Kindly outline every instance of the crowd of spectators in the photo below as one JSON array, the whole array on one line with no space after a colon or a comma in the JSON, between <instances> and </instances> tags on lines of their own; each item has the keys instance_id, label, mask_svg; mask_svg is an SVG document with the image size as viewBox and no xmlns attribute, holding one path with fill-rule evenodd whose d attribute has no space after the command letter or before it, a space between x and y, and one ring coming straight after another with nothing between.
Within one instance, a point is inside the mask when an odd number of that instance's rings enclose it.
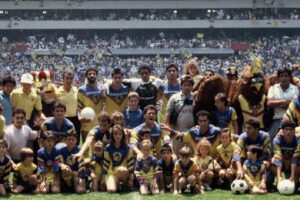
<instances>
[{"instance_id":1,"label":"crowd of spectators","mask_svg":"<svg viewBox=\"0 0 300 200\"><path fill-rule=\"evenodd\" d=\"M10 73L18 77L19 75L29 71L36 71L46 69L56 71L60 71L66 68L70 68L74 70L75 74L75 79L80 84L84 79L84 70L90 66L98 67L102 77L109 77L113 68L120 67L124 70L126 77L136 77L138 66L142 63L148 63L153 70L153 74L165 79L164 74L165 66L170 63L174 63L181 68L184 62L190 57L198 57L199 67L202 72L208 68L221 73L224 68L234 65L241 71L244 65L251 62L253 56L260 56L263 61L263 71L267 74L271 74L277 70L280 66L290 66L300 61L299 46L300 36L270 35L263 37L250 37L246 40L241 40L247 42L248 46L247 50L238 52L233 55L224 57L191 55L188 52L182 55L175 55L163 56L159 55L149 56L131 56L123 57L111 55L108 48L173 48L184 47L199 48L203 47L216 48L230 48L231 41L241 41L237 38L226 36L213 38L207 37L182 38L170 37L161 32L158 37L152 36L153 37L144 36L149 39L146 39L141 36L132 37L126 36L124 40L120 35L116 34L110 37L106 36L95 36L89 39L82 40L76 39L76 35L69 34L68 37L59 37L51 40L45 37L40 38L32 36L23 39L29 50L52 49L60 49L65 50L69 48L73 48L97 50L101 50L102 53L96 53L92 51L83 55L75 56L58 55L40 56L33 54L27 55L23 52L19 52L14 50L15 41L10 41L7 37L3 37L0 46L0 70L1 74ZM60 73L57 73L56 80L61 81Z\"/></svg>"},{"instance_id":2,"label":"crowd of spectators","mask_svg":"<svg viewBox=\"0 0 300 200\"><path fill-rule=\"evenodd\" d=\"M187 9L174 10L172 9L164 9L158 10L154 9L142 10L22 10L0 11L0 20L35 20L33 21L42 20L88 20L92 21L101 20L299 20L300 9L264 9L260 8L258 9Z\"/></svg>"}]
</instances>

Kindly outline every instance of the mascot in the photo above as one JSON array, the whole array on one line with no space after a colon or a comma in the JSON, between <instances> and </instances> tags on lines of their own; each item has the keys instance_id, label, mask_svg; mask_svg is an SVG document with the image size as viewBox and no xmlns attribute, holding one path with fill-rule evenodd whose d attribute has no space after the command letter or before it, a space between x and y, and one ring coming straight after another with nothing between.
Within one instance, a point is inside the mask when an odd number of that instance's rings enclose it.
<instances>
[{"instance_id":1,"label":"mascot","mask_svg":"<svg viewBox=\"0 0 300 200\"><path fill-rule=\"evenodd\" d=\"M35 84L34 84L37 90L41 97L42 103L42 107L43 107L42 111L46 117L48 117L53 116L52 111L52 107L55 101L55 88L56 88L53 82L54 82L54 73L51 71L46 70L44 71L45 70L37 72L32 72L32 74L34 78Z\"/></svg>"}]
</instances>

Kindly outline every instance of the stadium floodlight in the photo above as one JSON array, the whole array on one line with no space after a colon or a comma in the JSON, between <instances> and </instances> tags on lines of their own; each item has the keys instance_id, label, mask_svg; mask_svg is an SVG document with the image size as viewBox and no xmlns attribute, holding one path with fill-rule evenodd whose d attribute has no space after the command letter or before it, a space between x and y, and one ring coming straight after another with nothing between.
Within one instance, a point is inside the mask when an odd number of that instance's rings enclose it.
<instances>
[{"instance_id":1,"label":"stadium floodlight","mask_svg":"<svg viewBox=\"0 0 300 200\"><path fill-rule=\"evenodd\" d=\"M177 10L174 10L173 13L176 14L177 14Z\"/></svg>"},{"instance_id":2,"label":"stadium floodlight","mask_svg":"<svg viewBox=\"0 0 300 200\"><path fill-rule=\"evenodd\" d=\"M0 14L3 14L5 12L2 10L0 10Z\"/></svg>"},{"instance_id":3,"label":"stadium floodlight","mask_svg":"<svg viewBox=\"0 0 300 200\"><path fill-rule=\"evenodd\" d=\"M47 11L42 11L43 14L47 14Z\"/></svg>"},{"instance_id":4,"label":"stadium floodlight","mask_svg":"<svg viewBox=\"0 0 300 200\"><path fill-rule=\"evenodd\" d=\"M211 10L207 10L208 13L211 13Z\"/></svg>"}]
</instances>

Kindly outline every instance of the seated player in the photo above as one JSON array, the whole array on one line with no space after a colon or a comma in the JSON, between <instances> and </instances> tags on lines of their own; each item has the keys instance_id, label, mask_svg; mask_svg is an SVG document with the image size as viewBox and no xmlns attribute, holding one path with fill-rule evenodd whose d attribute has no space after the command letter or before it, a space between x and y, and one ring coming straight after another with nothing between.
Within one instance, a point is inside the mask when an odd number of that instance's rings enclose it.
<instances>
[{"instance_id":1,"label":"seated player","mask_svg":"<svg viewBox=\"0 0 300 200\"><path fill-rule=\"evenodd\" d=\"M252 145L251 144L248 148L247 155L247 159L244 163L243 165L244 175L245 181L246 181L250 191L250 193L257 194L265 194L267 193L266 186L266 171L264 163L262 160L259 160L263 152L262 148L258 146Z\"/></svg>"},{"instance_id":2,"label":"seated player","mask_svg":"<svg viewBox=\"0 0 300 200\"><path fill-rule=\"evenodd\" d=\"M163 193L167 190L165 189L170 189L173 193L173 173L175 162L172 157L172 149L170 145L168 144L164 144L161 148L161 157L158 161L157 165L158 165L159 180L160 186L160 192Z\"/></svg>"},{"instance_id":3,"label":"seated player","mask_svg":"<svg viewBox=\"0 0 300 200\"><path fill-rule=\"evenodd\" d=\"M107 145L104 151L103 170L103 174L106 181L106 188L109 193L115 193L119 187L121 183L127 186L131 191L133 184L133 174L135 162L133 155L133 151L130 145L126 144L126 138L124 128L118 125L114 125L112 129L111 134L111 139L110 144Z\"/></svg>"},{"instance_id":4,"label":"seated player","mask_svg":"<svg viewBox=\"0 0 300 200\"><path fill-rule=\"evenodd\" d=\"M63 181L64 180L68 187L74 186L75 191L80 194L86 192L85 181L85 173L80 171L80 167L81 167L74 155L80 151L80 147L77 144L77 135L74 129L66 132L66 146L62 147L60 150L60 155L62 159L62 164L61 162L60 166L62 177Z\"/></svg>"},{"instance_id":5,"label":"seated player","mask_svg":"<svg viewBox=\"0 0 300 200\"><path fill-rule=\"evenodd\" d=\"M34 193L37 187L39 174L38 173L37 167L33 162L34 153L33 152L30 148L22 148L20 154L20 160L21 162L16 165L16 169L14 172L14 179L15 185L13 189L11 190L13 194L18 194L24 192L30 193Z\"/></svg>"},{"instance_id":6,"label":"seated player","mask_svg":"<svg viewBox=\"0 0 300 200\"><path fill-rule=\"evenodd\" d=\"M12 167L12 163L11 159L7 156L7 144L5 140L0 139L0 195L6 195L7 193L9 176Z\"/></svg>"},{"instance_id":7,"label":"seated player","mask_svg":"<svg viewBox=\"0 0 300 200\"><path fill-rule=\"evenodd\" d=\"M277 183L279 183L283 178L288 179L293 182L297 183L298 181L300 170L299 166L300 148L300 139L295 136L295 130L296 124L291 121L284 121L281 126L282 134L275 137L273 141L274 153L272 160L273 168L272 166L272 171L277 178Z\"/></svg>"},{"instance_id":8,"label":"seated player","mask_svg":"<svg viewBox=\"0 0 300 200\"><path fill-rule=\"evenodd\" d=\"M92 183L91 187L92 191L100 191L98 190L104 191L105 187L105 181L102 174L103 172L103 157L104 149L103 144L101 141L97 141L94 146L93 151L94 155L93 155L91 164L93 168L91 176L92 182Z\"/></svg>"},{"instance_id":9,"label":"seated player","mask_svg":"<svg viewBox=\"0 0 300 200\"><path fill-rule=\"evenodd\" d=\"M140 194L145 195L149 194L149 187L152 194L158 194L159 190L157 182L157 159L153 156L151 154L152 150L152 146L153 146L150 140L143 140L141 146L141 151L143 155L143 157L142 158L138 158L136 162L135 172L134 172L139 183L140 187Z\"/></svg>"},{"instance_id":10,"label":"seated player","mask_svg":"<svg viewBox=\"0 0 300 200\"><path fill-rule=\"evenodd\" d=\"M185 146L181 148L179 152L180 158L180 159L176 161L174 168L173 174L174 178L174 190L173 194L178 196L179 192L184 192L187 187L188 183L190 186L192 194L193 193L198 189L197 191L201 191L199 192L202 193L202 185L199 177L200 175L199 167L197 166L196 162L193 161L192 156L192 151L190 147Z\"/></svg>"},{"instance_id":11,"label":"seated player","mask_svg":"<svg viewBox=\"0 0 300 200\"><path fill-rule=\"evenodd\" d=\"M214 161L212 157L210 156L211 144L207 139L201 139L197 146L197 150L196 154L197 154L194 159L199 169L200 173L200 179L204 186L205 190L210 191L212 190L210 186L214 177L213 168L214 170Z\"/></svg>"},{"instance_id":12,"label":"seated player","mask_svg":"<svg viewBox=\"0 0 300 200\"><path fill-rule=\"evenodd\" d=\"M60 191L60 182L59 165L61 161L59 150L56 149L55 144L56 140L55 135L52 131L47 131L43 132L42 137L44 147L38 150L37 154L38 166L38 171L41 176L41 181L37 187L37 192L45 194L50 192L55 193L59 193Z\"/></svg>"},{"instance_id":13,"label":"seated player","mask_svg":"<svg viewBox=\"0 0 300 200\"><path fill-rule=\"evenodd\" d=\"M232 141L231 140L231 133L228 127L221 130L220 138L221 142L221 143L217 148L217 156L216 161L217 159L217 165L215 169L220 179L219 178L219 183L221 186L224 182L226 180L230 181L233 180L236 172L236 167L232 160L235 148L236 148L236 144Z\"/></svg>"}]
</instances>

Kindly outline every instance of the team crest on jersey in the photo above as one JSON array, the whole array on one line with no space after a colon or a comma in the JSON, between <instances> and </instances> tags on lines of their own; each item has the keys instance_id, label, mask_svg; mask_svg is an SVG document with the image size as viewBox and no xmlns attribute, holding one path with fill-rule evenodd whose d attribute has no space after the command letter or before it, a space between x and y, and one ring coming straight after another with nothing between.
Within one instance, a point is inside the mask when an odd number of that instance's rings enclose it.
<instances>
[{"instance_id":1,"label":"team crest on jersey","mask_svg":"<svg viewBox=\"0 0 300 200\"><path fill-rule=\"evenodd\" d=\"M148 172L150 168L150 163L148 161L144 161L143 163L142 161L142 165L143 171Z\"/></svg>"},{"instance_id":2,"label":"team crest on jersey","mask_svg":"<svg viewBox=\"0 0 300 200\"><path fill-rule=\"evenodd\" d=\"M75 160L73 155L71 155L67 157L66 163L70 166L75 164Z\"/></svg>"},{"instance_id":3,"label":"team crest on jersey","mask_svg":"<svg viewBox=\"0 0 300 200\"><path fill-rule=\"evenodd\" d=\"M101 100L101 95L99 94L93 94L92 97L92 101L96 104L98 104Z\"/></svg>"},{"instance_id":4,"label":"team crest on jersey","mask_svg":"<svg viewBox=\"0 0 300 200\"><path fill-rule=\"evenodd\" d=\"M202 169L207 169L208 167L209 166L205 163L202 163L201 168Z\"/></svg>"},{"instance_id":5,"label":"team crest on jersey","mask_svg":"<svg viewBox=\"0 0 300 200\"><path fill-rule=\"evenodd\" d=\"M287 159L291 159L293 156L293 152L289 151L285 151L284 154L284 158Z\"/></svg>"},{"instance_id":6,"label":"team crest on jersey","mask_svg":"<svg viewBox=\"0 0 300 200\"><path fill-rule=\"evenodd\" d=\"M124 99L122 95L119 95L114 97L114 101L118 104L122 104L122 103Z\"/></svg>"},{"instance_id":7,"label":"team crest on jersey","mask_svg":"<svg viewBox=\"0 0 300 200\"><path fill-rule=\"evenodd\" d=\"M251 165L250 170L252 173L256 173L258 170L257 166L252 166Z\"/></svg>"},{"instance_id":8,"label":"team crest on jersey","mask_svg":"<svg viewBox=\"0 0 300 200\"><path fill-rule=\"evenodd\" d=\"M26 181L30 180L29 179L29 175L27 174L23 176L23 180Z\"/></svg>"},{"instance_id":9,"label":"team crest on jersey","mask_svg":"<svg viewBox=\"0 0 300 200\"><path fill-rule=\"evenodd\" d=\"M119 162L117 161L121 161L121 158L122 156L120 152L116 152L114 153L113 154L113 160Z\"/></svg>"}]
</instances>

